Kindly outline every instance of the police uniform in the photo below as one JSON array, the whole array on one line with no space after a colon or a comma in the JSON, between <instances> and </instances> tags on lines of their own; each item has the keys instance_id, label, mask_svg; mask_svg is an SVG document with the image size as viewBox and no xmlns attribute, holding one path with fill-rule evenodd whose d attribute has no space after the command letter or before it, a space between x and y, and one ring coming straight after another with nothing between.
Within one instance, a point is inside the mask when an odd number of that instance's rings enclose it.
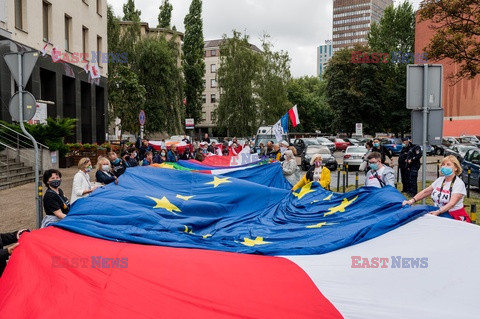
<instances>
[{"instance_id":1,"label":"police uniform","mask_svg":"<svg viewBox=\"0 0 480 319\"><path fill-rule=\"evenodd\" d=\"M403 147L400 153L398 160L398 165L400 170L402 185L402 192L407 192L408 179L407 158L408 152L411 148L412 146L410 142L409 141L408 145ZM405 142L407 140L401 139Z\"/></svg>"},{"instance_id":2,"label":"police uniform","mask_svg":"<svg viewBox=\"0 0 480 319\"><path fill-rule=\"evenodd\" d=\"M407 154L407 160L406 164L408 177L406 192L411 196L414 196L417 192L417 185L418 173L420 166L420 160L422 156L422 151L420 146L416 145L410 144L411 146Z\"/></svg>"}]
</instances>

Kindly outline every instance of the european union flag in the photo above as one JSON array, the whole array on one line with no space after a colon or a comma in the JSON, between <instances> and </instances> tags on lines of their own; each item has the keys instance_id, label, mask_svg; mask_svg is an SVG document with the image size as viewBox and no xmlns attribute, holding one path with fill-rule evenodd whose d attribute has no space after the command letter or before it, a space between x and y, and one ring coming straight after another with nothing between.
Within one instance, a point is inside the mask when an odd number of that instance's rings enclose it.
<instances>
[{"instance_id":1,"label":"european union flag","mask_svg":"<svg viewBox=\"0 0 480 319\"><path fill-rule=\"evenodd\" d=\"M119 185L111 184L97 190L90 196L76 201L67 217L55 225L62 228L90 236L117 241L177 247L184 247L270 255L291 255L324 253L368 240L398 227L434 208L426 206L401 207L404 196L392 187L377 188L365 187L345 194L333 193L324 189L317 183L310 183L293 193L286 189L269 187L231 176L202 174L185 171L148 167L129 168L119 180Z\"/></svg>"}]
</instances>

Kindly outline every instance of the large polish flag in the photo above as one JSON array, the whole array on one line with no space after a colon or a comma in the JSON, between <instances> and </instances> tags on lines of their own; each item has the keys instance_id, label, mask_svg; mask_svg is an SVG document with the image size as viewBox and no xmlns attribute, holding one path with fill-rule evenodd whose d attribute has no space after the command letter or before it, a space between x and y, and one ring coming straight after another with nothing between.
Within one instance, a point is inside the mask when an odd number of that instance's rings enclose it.
<instances>
[{"instance_id":1,"label":"large polish flag","mask_svg":"<svg viewBox=\"0 0 480 319\"><path fill-rule=\"evenodd\" d=\"M297 105L293 106L288 112L290 119L292 123L292 126L295 127L299 124L300 124L299 116L298 114Z\"/></svg>"}]
</instances>

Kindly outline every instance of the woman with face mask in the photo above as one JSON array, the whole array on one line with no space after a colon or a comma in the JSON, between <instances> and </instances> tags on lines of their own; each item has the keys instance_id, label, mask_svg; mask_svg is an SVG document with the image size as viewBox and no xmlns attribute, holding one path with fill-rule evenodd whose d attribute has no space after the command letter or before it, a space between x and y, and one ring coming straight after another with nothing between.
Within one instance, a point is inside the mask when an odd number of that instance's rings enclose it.
<instances>
[{"instance_id":1,"label":"woman with face mask","mask_svg":"<svg viewBox=\"0 0 480 319\"><path fill-rule=\"evenodd\" d=\"M470 218L465 210L463 203L463 199L466 194L466 188L464 183L459 176L462 172L461 166L458 160L455 156L451 155L445 157L442 162L440 171L443 176L440 177L433 182L430 186L418 193L409 200L403 201L402 205L412 205L416 202L430 195L435 205L438 209L429 214L450 218L463 221L471 222Z\"/></svg>"},{"instance_id":2,"label":"woman with face mask","mask_svg":"<svg viewBox=\"0 0 480 319\"><path fill-rule=\"evenodd\" d=\"M77 199L81 198L86 197L96 189L97 187L90 182L90 178L89 173L92 169L92 165L90 159L87 157L80 159L78 165L79 171L75 175L73 180L71 200L72 205Z\"/></svg>"},{"instance_id":3,"label":"woman with face mask","mask_svg":"<svg viewBox=\"0 0 480 319\"><path fill-rule=\"evenodd\" d=\"M102 156L101 155L98 159L97 164L96 166L97 170L95 175L97 183L101 183L105 185L109 184L113 182L118 185L118 178L112 173L110 161L106 158Z\"/></svg>"},{"instance_id":4,"label":"woman with face mask","mask_svg":"<svg viewBox=\"0 0 480 319\"><path fill-rule=\"evenodd\" d=\"M331 181L330 170L322 165L322 158L321 154L313 154L311 161L311 167L295 186L293 186L292 191L296 190L311 182L318 182L323 188L328 189Z\"/></svg>"},{"instance_id":5,"label":"woman with face mask","mask_svg":"<svg viewBox=\"0 0 480 319\"><path fill-rule=\"evenodd\" d=\"M43 204L45 212L45 216L42 221L41 228L45 227L53 223L57 222L66 217L68 213L70 208L70 204L68 200L65 196L63 192L60 188L61 182L61 178L62 174L58 170L54 169L49 169L44 172L43 178L43 182L46 186L46 190L43 197Z\"/></svg>"}]
</instances>

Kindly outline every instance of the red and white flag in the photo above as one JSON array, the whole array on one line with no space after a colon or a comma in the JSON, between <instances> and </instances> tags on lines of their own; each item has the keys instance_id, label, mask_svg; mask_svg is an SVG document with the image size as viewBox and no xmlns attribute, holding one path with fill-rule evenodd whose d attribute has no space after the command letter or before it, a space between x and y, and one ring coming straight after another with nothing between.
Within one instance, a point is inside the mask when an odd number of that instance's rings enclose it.
<instances>
[{"instance_id":1,"label":"red and white flag","mask_svg":"<svg viewBox=\"0 0 480 319\"><path fill-rule=\"evenodd\" d=\"M88 61L83 68L86 74L88 75L90 71L90 66Z\"/></svg>"},{"instance_id":2,"label":"red and white flag","mask_svg":"<svg viewBox=\"0 0 480 319\"><path fill-rule=\"evenodd\" d=\"M52 60L54 63L58 62L61 58L61 52L59 51L54 47L53 46L51 53Z\"/></svg>"},{"instance_id":3,"label":"red and white flag","mask_svg":"<svg viewBox=\"0 0 480 319\"><path fill-rule=\"evenodd\" d=\"M96 79L101 77L100 71L97 64L93 64L90 69L92 79Z\"/></svg>"},{"instance_id":4,"label":"red and white flag","mask_svg":"<svg viewBox=\"0 0 480 319\"><path fill-rule=\"evenodd\" d=\"M297 105L293 106L288 112L293 127L297 127L296 126L301 123L300 122L298 114Z\"/></svg>"},{"instance_id":5,"label":"red and white flag","mask_svg":"<svg viewBox=\"0 0 480 319\"><path fill-rule=\"evenodd\" d=\"M45 44L41 51L42 56L45 56L47 53L47 48L48 44Z\"/></svg>"}]
</instances>

